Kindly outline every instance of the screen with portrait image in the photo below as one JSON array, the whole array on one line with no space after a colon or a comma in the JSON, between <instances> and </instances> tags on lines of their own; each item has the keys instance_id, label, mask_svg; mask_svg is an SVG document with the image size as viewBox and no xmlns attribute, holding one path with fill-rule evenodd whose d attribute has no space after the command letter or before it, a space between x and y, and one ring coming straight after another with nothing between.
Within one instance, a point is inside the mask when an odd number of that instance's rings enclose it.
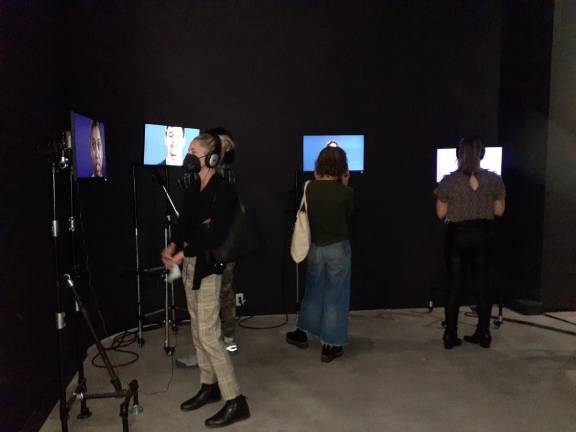
<instances>
[{"instance_id":1,"label":"screen with portrait image","mask_svg":"<svg viewBox=\"0 0 576 432\"><path fill-rule=\"evenodd\" d=\"M144 165L158 165L181 166L191 141L200 134L200 129L188 128L178 126L174 126L150 124L145 124L144 153Z\"/></svg>"},{"instance_id":2,"label":"screen with portrait image","mask_svg":"<svg viewBox=\"0 0 576 432\"><path fill-rule=\"evenodd\" d=\"M458 161L456 153L456 148L445 148L443 149L437 149L437 160L436 181L440 182L443 177L457 170L458 168ZM501 175L502 167L502 147L486 147L484 156L481 162L481 168L494 172L499 175Z\"/></svg>"},{"instance_id":3,"label":"screen with portrait image","mask_svg":"<svg viewBox=\"0 0 576 432\"><path fill-rule=\"evenodd\" d=\"M320 151L329 145L337 146L343 149L346 153L349 167L349 171L364 172L364 135L307 135L303 137L303 171L312 173L315 169L315 163Z\"/></svg>"},{"instance_id":4,"label":"screen with portrait image","mask_svg":"<svg viewBox=\"0 0 576 432\"><path fill-rule=\"evenodd\" d=\"M105 128L104 123L74 112L71 112L72 136L75 159L75 171L77 179L86 178L106 178L107 174L106 152L105 139Z\"/></svg>"}]
</instances>

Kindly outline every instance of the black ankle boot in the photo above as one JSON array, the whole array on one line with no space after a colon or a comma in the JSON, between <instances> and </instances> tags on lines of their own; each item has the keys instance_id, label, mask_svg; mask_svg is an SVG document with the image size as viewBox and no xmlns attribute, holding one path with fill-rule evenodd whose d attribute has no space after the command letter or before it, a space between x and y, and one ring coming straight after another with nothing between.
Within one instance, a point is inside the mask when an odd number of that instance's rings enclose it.
<instances>
[{"instance_id":1,"label":"black ankle boot","mask_svg":"<svg viewBox=\"0 0 576 432\"><path fill-rule=\"evenodd\" d=\"M461 339L457 337L457 333L455 332L451 332L445 331L443 336L443 340L444 348L447 349L451 349L454 347L460 346L462 344L462 340Z\"/></svg>"},{"instance_id":2,"label":"black ankle boot","mask_svg":"<svg viewBox=\"0 0 576 432\"><path fill-rule=\"evenodd\" d=\"M286 334L286 342L296 346L303 349L308 347L308 341L306 332L299 329L293 331Z\"/></svg>"},{"instance_id":3,"label":"black ankle boot","mask_svg":"<svg viewBox=\"0 0 576 432\"><path fill-rule=\"evenodd\" d=\"M474 344L478 344L484 348L489 348L491 344L491 336L489 331L482 331L477 329L473 335L468 336L464 336L464 340L470 343Z\"/></svg>"},{"instance_id":4,"label":"black ankle boot","mask_svg":"<svg viewBox=\"0 0 576 432\"><path fill-rule=\"evenodd\" d=\"M221 395L220 390L217 383L213 384L202 384L200 389L196 395L190 399L184 402L180 406L181 410L187 411L195 410L209 403L217 402L217 401L221 400Z\"/></svg>"},{"instance_id":5,"label":"black ankle boot","mask_svg":"<svg viewBox=\"0 0 576 432\"><path fill-rule=\"evenodd\" d=\"M343 347L341 346L328 345L324 344L322 348L321 359L322 362L326 362L327 363L343 355Z\"/></svg>"},{"instance_id":6,"label":"black ankle boot","mask_svg":"<svg viewBox=\"0 0 576 432\"><path fill-rule=\"evenodd\" d=\"M208 427L223 427L229 425L238 421L246 419L250 417L250 413L248 405L244 396L240 395L234 399L226 401L224 407L213 416L205 421L205 425Z\"/></svg>"}]
</instances>

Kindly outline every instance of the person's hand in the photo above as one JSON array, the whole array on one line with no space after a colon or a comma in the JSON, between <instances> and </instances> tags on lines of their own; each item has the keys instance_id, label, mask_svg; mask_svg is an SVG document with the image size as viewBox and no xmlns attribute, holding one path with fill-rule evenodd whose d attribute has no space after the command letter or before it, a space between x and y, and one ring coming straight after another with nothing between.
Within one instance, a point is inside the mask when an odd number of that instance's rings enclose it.
<instances>
[{"instance_id":1,"label":"person's hand","mask_svg":"<svg viewBox=\"0 0 576 432\"><path fill-rule=\"evenodd\" d=\"M348 185L350 179L350 175L349 171L346 171L341 177L341 181L345 186L349 186Z\"/></svg>"},{"instance_id":2,"label":"person's hand","mask_svg":"<svg viewBox=\"0 0 576 432\"><path fill-rule=\"evenodd\" d=\"M174 264L179 266L182 265L184 258L184 253L185 252L181 251L177 253L172 257L172 260Z\"/></svg>"},{"instance_id":3,"label":"person's hand","mask_svg":"<svg viewBox=\"0 0 576 432\"><path fill-rule=\"evenodd\" d=\"M174 257L176 246L174 243L170 243L161 253L161 258L162 262L167 269L171 269L176 263L174 261Z\"/></svg>"}]
</instances>

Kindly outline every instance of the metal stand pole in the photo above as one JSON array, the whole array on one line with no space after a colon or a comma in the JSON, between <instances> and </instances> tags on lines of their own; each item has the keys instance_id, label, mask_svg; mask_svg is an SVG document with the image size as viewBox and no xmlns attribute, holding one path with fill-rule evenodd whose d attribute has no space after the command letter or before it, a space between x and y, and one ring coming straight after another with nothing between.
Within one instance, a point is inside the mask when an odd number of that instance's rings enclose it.
<instances>
[{"instance_id":1,"label":"metal stand pole","mask_svg":"<svg viewBox=\"0 0 576 432\"><path fill-rule=\"evenodd\" d=\"M173 293L173 285L165 275L164 278L165 293L164 312L164 328L165 332L164 339L164 348L166 355L171 356L175 353L175 347L171 345L170 334L171 325L174 321L170 320L170 311L174 312L170 305L170 288L171 284ZM166 216L164 231L164 247L166 248L170 241L171 231L170 227L171 219L169 213Z\"/></svg>"},{"instance_id":2,"label":"metal stand pole","mask_svg":"<svg viewBox=\"0 0 576 432\"><path fill-rule=\"evenodd\" d=\"M57 213L56 176L56 164L52 163L51 171L52 179L52 213L53 215L51 227L54 251L54 258L56 282L56 312L55 316L56 320L58 360L59 398L59 409L62 432L68 432L68 404L66 398L66 386L64 368L64 357L62 333L66 325L62 297L62 288L60 275L59 224Z\"/></svg>"},{"instance_id":3,"label":"metal stand pole","mask_svg":"<svg viewBox=\"0 0 576 432\"><path fill-rule=\"evenodd\" d=\"M138 217L136 171L136 165L132 165L132 172L133 194L133 212L134 228L135 250L136 276L137 302L137 341L139 346L142 347L145 343L143 336L143 319L141 297L141 273L139 253L139 224Z\"/></svg>"},{"instance_id":4,"label":"metal stand pole","mask_svg":"<svg viewBox=\"0 0 576 432\"><path fill-rule=\"evenodd\" d=\"M82 345L81 334L81 319L79 306L76 301L74 305L73 323L76 348L76 357L78 375L77 392L87 392L87 384L84 367L84 361L86 356L86 352ZM79 268L77 260L77 253L75 233L76 231L75 214L75 184L73 174L73 170L69 168L68 178L69 186L70 214L68 219L69 223L68 229L70 234L71 260L72 274L79 278ZM79 420L89 418L92 414L88 407L85 398L81 402L80 412L78 415Z\"/></svg>"}]
</instances>

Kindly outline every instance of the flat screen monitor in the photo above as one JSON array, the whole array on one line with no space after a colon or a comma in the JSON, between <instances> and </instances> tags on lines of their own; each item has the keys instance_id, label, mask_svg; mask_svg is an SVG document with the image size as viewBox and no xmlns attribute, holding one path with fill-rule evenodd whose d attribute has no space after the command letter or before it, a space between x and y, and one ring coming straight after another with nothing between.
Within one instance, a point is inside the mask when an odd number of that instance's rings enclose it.
<instances>
[{"instance_id":1,"label":"flat screen monitor","mask_svg":"<svg viewBox=\"0 0 576 432\"><path fill-rule=\"evenodd\" d=\"M303 137L303 171L312 173L315 169L315 163L320 151L329 145L336 145L342 148L346 153L350 171L360 172L364 172L364 135L307 135Z\"/></svg>"},{"instance_id":2,"label":"flat screen monitor","mask_svg":"<svg viewBox=\"0 0 576 432\"><path fill-rule=\"evenodd\" d=\"M72 137L75 159L75 171L77 179L86 178L106 178L107 174L106 152L105 139L105 128L104 123L77 113L71 112Z\"/></svg>"},{"instance_id":3,"label":"flat screen monitor","mask_svg":"<svg viewBox=\"0 0 576 432\"><path fill-rule=\"evenodd\" d=\"M176 126L149 124L145 124L144 165L157 165L182 166L183 160L188 150L188 147L191 141L201 133L199 129Z\"/></svg>"},{"instance_id":4,"label":"flat screen monitor","mask_svg":"<svg viewBox=\"0 0 576 432\"><path fill-rule=\"evenodd\" d=\"M440 182L444 176L450 174L458 169L458 164L456 152L456 148L446 148L442 149L437 149L437 168L436 172L437 174L436 178L437 182ZM501 176L502 166L502 147L486 147L485 151L485 155L481 162L481 168L494 172Z\"/></svg>"}]
</instances>

